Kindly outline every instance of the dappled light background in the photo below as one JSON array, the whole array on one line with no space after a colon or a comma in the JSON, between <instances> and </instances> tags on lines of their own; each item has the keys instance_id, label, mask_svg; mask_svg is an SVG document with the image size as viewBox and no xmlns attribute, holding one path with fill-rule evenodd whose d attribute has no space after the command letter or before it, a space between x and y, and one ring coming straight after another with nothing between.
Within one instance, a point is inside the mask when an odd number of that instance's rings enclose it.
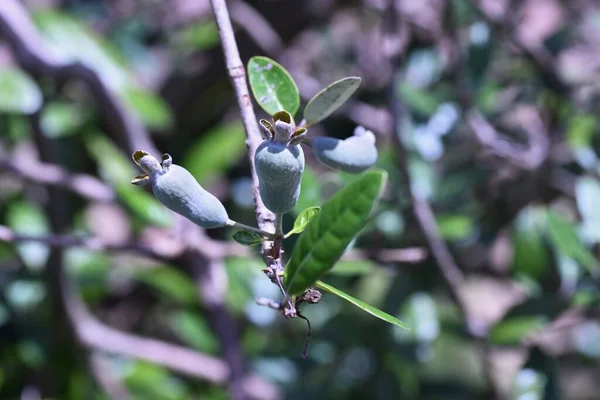
<instances>
[{"instance_id":1,"label":"dappled light background","mask_svg":"<svg viewBox=\"0 0 600 400\"><path fill-rule=\"evenodd\" d=\"M227 0L243 63L256 54L273 58L286 68L297 82L303 106L322 88L345 75L363 78L358 92L330 118L308 129L308 136L349 137L359 124L375 133L379 155L376 166L390 173L386 189L372 220L323 280L403 320L410 331L390 325L325 292L319 304L301 306L313 326L308 358L300 358L308 326L302 319L285 319L274 310L255 303L258 296L279 300L280 290L265 276L259 246L245 247L231 240L232 229L199 230L163 207L148 190L129 184L140 172L129 155L142 148L157 157L167 152L225 205L232 219L256 227L251 175L243 127L209 0L0 0L0 399L449 399L579 400L600 398L600 162L599 158L600 40L600 4L591 0ZM306 147L306 166L299 202L283 221L286 233L304 208L320 205L357 176L326 169ZM297 238L285 240L284 260ZM258 106L257 117L268 117Z\"/></svg>"}]
</instances>

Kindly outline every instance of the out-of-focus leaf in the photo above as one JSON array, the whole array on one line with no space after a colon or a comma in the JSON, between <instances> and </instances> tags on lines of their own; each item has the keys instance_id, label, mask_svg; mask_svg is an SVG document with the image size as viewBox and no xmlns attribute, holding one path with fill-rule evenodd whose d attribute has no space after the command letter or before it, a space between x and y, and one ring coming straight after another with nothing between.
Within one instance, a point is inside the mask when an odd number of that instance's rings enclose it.
<instances>
[{"instance_id":1,"label":"out-of-focus leaf","mask_svg":"<svg viewBox=\"0 0 600 400\"><path fill-rule=\"evenodd\" d=\"M157 290L161 292L169 298L178 302L189 305L195 305L199 302L198 290L191 278L173 267L164 267L141 270L137 270L133 273L132 277L137 280L153 287Z\"/></svg>"},{"instance_id":2,"label":"out-of-focus leaf","mask_svg":"<svg viewBox=\"0 0 600 400\"><path fill-rule=\"evenodd\" d=\"M226 269L228 276L229 287L226 296L228 308L238 313L244 312L246 305L250 302L254 302L252 283L256 277L265 278L260 269L264 268L264 264L255 258L228 258L226 261Z\"/></svg>"},{"instance_id":3,"label":"out-of-focus leaf","mask_svg":"<svg viewBox=\"0 0 600 400\"><path fill-rule=\"evenodd\" d=\"M515 345L520 344L523 339L529 334L536 330L541 328L546 324L547 320L545 316L537 315L531 316L522 316L508 317L497 324L491 329L489 337L491 342L498 345Z\"/></svg>"},{"instance_id":4,"label":"out-of-focus leaf","mask_svg":"<svg viewBox=\"0 0 600 400\"><path fill-rule=\"evenodd\" d=\"M123 380L127 387L132 392L134 399L153 399L176 400L183 400L189 398L188 390L181 380L169 374L163 367L153 364L137 361L127 370Z\"/></svg>"},{"instance_id":5,"label":"out-of-focus leaf","mask_svg":"<svg viewBox=\"0 0 600 400\"><path fill-rule=\"evenodd\" d=\"M512 267L514 276L525 277L529 279L539 279L547 272L551 262L549 250L544 242L543 233L545 222L545 210L538 207L527 207L520 213L516 219L512 233L513 253L513 260Z\"/></svg>"},{"instance_id":6,"label":"out-of-focus leaf","mask_svg":"<svg viewBox=\"0 0 600 400\"><path fill-rule=\"evenodd\" d=\"M450 240L465 240L473 234L474 228L472 219L465 215L453 214L445 214L437 217L437 222L439 231L443 238Z\"/></svg>"},{"instance_id":7,"label":"out-of-focus leaf","mask_svg":"<svg viewBox=\"0 0 600 400\"><path fill-rule=\"evenodd\" d=\"M46 289L40 281L24 280L15 280L6 287L6 296L13 308L21 310L30 310L39 305L39 303L43 301L46 295Z\"/></svg>"},{"instance_id":8,"label":"out-of-focus leaf","mask_svg":"<svg viewBox=\"0 0 600 400\"><path fill-rule=\"evenodd\" d=\"M225 173L228 169L237 164L246 151L245 142L245 135L243 127L239 121L222 124L210 131L203 134L186 152L182 160L181 165L187 169L202 185L206 184L211 178L217 177Z\"/></svg>"},{"instance_id":9,"label":"out-of-focus leaf","mask_svg":"<svg viewBox=\"0 0 600 400\"><path fill-rule=\"evenodd\" d=\"M417 292L410 297L403 307L400 316L411 328L410 331L395 329L394 334L395 338L400 342L413 341L425 343L434 341L440 335L441 331L440 322L437 313L437 307L434 299L427 293L421 292Z\"/></svg>"},{"instance_id":10,"label":"out-of-focus leaf","mask_svg":"<svg viewBox=\"0 0 600 400\"><path fill-rule=\"evenodd\" d=\"M258 244L266 240L262 235L255 233L243 231L237 231L232 236L235 241L243 245L249 246L253 245Z\"/></svg>"},{"instance_id":11,"label":"out-of-focus leaf","mask_svg":"<svg viewBox=\"0 0 600 400\"><path fill-rule=\"evenodd\" d=\"M131 80L125 68L122 60L118 57L115 49L106 41L94 34L88 27L66 14L56 11L45 10L35 12L33 16L36 23L52 51L63 57L68 62L79 61L98 73L105 85L119 92L122 88L131 84Z\"/></svg>"},{"instance_id":12,"label":"out-of-focus leaf","mask_svg":"<svg viewBox=\"0 0 600 400\"><path fill-rule=\"evenodd\" d=\"M349 244L365 225L372 211L378 200L387 178L387 172L380 170L372 170L364 173L351 184L346 186L324 204L321 211L316 218L312 219L294 247L291 258L285 269L284 280L285 285L291 295L298 295L334 266Z\"/></svg>"},{"instance_id":13,"label":"out-of-focus leaf","mask_svg":"<svg viewBox=\"0 0 600 400\"><path fill-rule=\"evenodd\" d=\"M37 111L42 105L42 94L36 83L25 73L18 69L7 67L0 67L0 112L9 113L14 113L31 114Z\"/></svg>"},{"instance_id":14,"label":"out-of-focus leaf","mask_svg":"<svg viewBox=\"0 0 600 400\"><path fill-rule=\"evenodd\" d=\"M173 120L173 116L168 104L160 97L152 92L133 87L129 87L123 91L123 97L127 105L140 119L148 128L156 130L164 130L172 126Z\"/></svg>"},{"instance_id":15,"label":"out-of-focus leaf","mask_svg":"<svg viewBox=\"0 0 600 400\"><path fill-rule=\"evenodd\" d=\"M316 281L316 287L320 289L325 290L347 301L366 312L376 317L389 323L400 327L408 330L409 329L403 322L392 316L382 311L351 296L340 290L321 281Z\"/></svg>"},{"instance_id":16,"label":"out-of-focus leaf","mask_svg":"<svg viewBox=\"0 0 600 400\"><path fill-rule=\"evenodd\" d=\"M370 274L377 266L373 262L365 260L354 260L352 261L348 260L346 261L342 260L337 262L333 268L327 273L330 275L346 276L365 275Z\"/></svg>"},{"instance_id":17,"label":"out-of-focus leaf","mask_svg":"<svg viewBox=\"0 0 600 400\"><path fill-rule=\"evenodd\" d=\"M270 115L272 115L279 111L288 111L293 117L296 113L300 104L299 92L295 82L289 73L278 63L266 57L258 56L250 58L247 67L251 89L253 93L254 97L261 108Z\"/></svg>"},{"instance_id":18,"label":"out-of-focus leaf","mask_svg":"<svg viewBox=\"0 0 600 400\"><path fill-rule=\"evenodd\" d=\"M586 176L579 178L575 184L575 195L579 211L582 217L582 236L589 242L600 242L600 211L597 206L597 202L600 197L600 184L596 179Z\"/></svg>"},{"instance_id":19,"label":"out-of-focus leaf","mask_svg":"<svg viewBox=\"0 0 600 400\"><path fill-rule=\"evenodd\" d=\"M517 400L523 399L532 400L545 400L545 388L547 381L546 375L539 371L529 368L524 368L518 372L513 383L511 398Z\"/></svg>"},{"instance_id":20,"label":"out-of-focus leaf","mask_svg":"<svg viewBox=\"0 0 600 400\"><path fill-rule=\"evenodd\" d=\"M304 112L304 116L307 126L314 125L327 117L344 104L357 89L360 85L361 81L361 77L346 77L332 83L314 96L307 105Z\"/></svg>"},{"instance_id":21,"label":"out-of-focus leaf","mask_svg":"<svg viewBox=\"0 0 600 400\"><path fill-rule=\"evenodd\" d=\"M199 314L186 311L178 311L170 316L170 326L183 341L187 344L202 352L213 354L218 353L219 344L211 329L204 319Z\"/></svg>"},{"instance_id":22,"label":"out-of-focus leaf","mask_svg":"<svg viewBox=\"0 0 600 400\"><path fill-rule=\"evenodd\" d=\"M416 88L404 83L398 83L398 94L402 100L412 111L417 112L426 116L429 116L434 114L439 105L439 101L432 95L425 92L424 90Z\"/></svg>"},{"instance_id":23,"label":"out-of-focus leaf","mask_svg":"<svg viewBox=\"0 0 600 400\"><path fill-rule=\"evenodd\" d=\"M313 218L317 216L320 211L320 207L314 206L315 207L310 207L301 212L294 222L293 229L286 234L285 237L288 237L293 234L298 234L303 232L308 224Z\"/></svg>"},{"instance_id":24,"label":"out-of-focus leaf","mask_svg":"<svg viewBox=\"0 0 600 400\"><path fill-rule=\"evenodd\" d=\"M322 205L323 201L321 194L321 183L315 172L307 165L302 176L301 189L300 195L295 207L294 211L297 215L307 208L318 205Z\"/></svg>"},{"instance_id":25,"label":"out-of-focus leaf","mask_svg":"<svg viewBox=\"0 0 600 400\"><path fill-rule=\"evenodd\" d=\"M576 229L570 222L560 215L552 211L548 210L547 215L547 219L548 235L554 246L557 250L566 256L571 257L577 261L580 265L588 270L592 275L597 276L600 271L600 263L589 250L584 247L579 239Z\"/></svg>"},{"instance_id":26,"label":"out-of-focus leaf","mask_svg":"<svg viewBox=\"0 0 600 400\"><path fill-rule=\"evenodd\" d=\"M85 143L91 157L95 159L99 166L102 179L108 182L115 187L117 194L129 209L135 213L138 217L146 222L156 225L165 227L170 225L172 221L172 213L152 196L140 188L130 184L131 180L134 176L138 175L140 171L135 168L133 162L116 148L114 144L104 137L99 135L88 135L85 139Z\"/></svg>"},{"instance_id":27,"label":"out-of-focus leaf","mask_svg":"<svg viewBox=\"0 0 600 400\"><path fill-rule=\"evenodd\" d=\"M41 124L44 135L53 138L62 137L77 134L84 123L90 114L89 110L76 103L62 102L56 101L50 103L44 107L41 117Z\"/></svg>"},{"instance_id":28,"label":"out-of-focus leaf","mask_svg":"<svg viewBox=\"0 0 600 400\"><path fill-rule=\"evenodd\" d=\"M43 236L49 233L49 224L43 210L31 203L19 202L21 203L12 203L7 210L6 220L8 225L16 232L20 234L36 236ZM24 263L30 268L34 270L39 270L45 265L49 252L49 247L41 243L27 242L29 243L22 243L17 245L18 252Z\"/></svg>"},{"instance_id":29,"label":"out-of-focus leaf","mask_svg":"<svg viewBox=\"0 0 600 400\"><path fill-rule=\"evenodd\" d=\"M211 20L212 21L200 21L187 26L179 32L176 33L176 40L184 47L198 51L208 50L219 45L219 38L218 29L215 22Z\"/></svg>"}]
</instances>

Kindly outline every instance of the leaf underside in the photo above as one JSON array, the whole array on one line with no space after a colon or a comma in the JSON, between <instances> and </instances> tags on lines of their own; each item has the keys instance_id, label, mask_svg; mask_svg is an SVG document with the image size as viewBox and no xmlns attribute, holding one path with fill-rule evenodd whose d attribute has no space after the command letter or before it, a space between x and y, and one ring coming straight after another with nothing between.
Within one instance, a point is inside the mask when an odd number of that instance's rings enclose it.
<instances>
[{"instance_id":1,"label":"leaf underside","mask_svg":"<svg viewBox=\"0 0 600 400\"><path fill-rule=\"evenodd\" d=\"M344 104L353 93L357 90L361 82L361 77L346 77L334 82L319 92L310 100L305 109L304 113L304 117L308 126L316 124L330 115Z\"/></svg>"}]
</instances>

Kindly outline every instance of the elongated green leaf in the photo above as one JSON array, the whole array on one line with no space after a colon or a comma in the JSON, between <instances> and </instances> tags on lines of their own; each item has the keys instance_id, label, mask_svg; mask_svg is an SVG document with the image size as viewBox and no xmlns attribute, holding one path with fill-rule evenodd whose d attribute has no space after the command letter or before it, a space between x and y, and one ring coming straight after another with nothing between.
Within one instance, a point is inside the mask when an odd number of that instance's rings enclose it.
<instances>
[{"instance_id":1,"label":"elongated green leaf","mask_svg":"<svg viewBox=\"0 0 600 400\"><path fill-rule=\"evenodd\" d=\"M400 327L409 330L408 326L406 325L398 319L358 299L357 299L338 289L321 281L316 281L316 287L320 289L324 290L336 295L341 298L347 301L366 312L376 317L389 323Z\"/></svg>"},{"instance_id":2,"label":"elongated green leaf","mask_svg":"<svg viewBox=\"0 0 600 400\"><path fill-rule=\"evenodd\" d=\"M361 77L346 77L332 83L318 93L310 100L305 109L304 114L307 126L314 125L327 117L344 104L348 99L358 88L361 82Z\"/></svg>"},{"instance_id":3,"label":"elongated green leaf","mask_svg":"<svg viewBox=\"0 0 600 400\"><path fill-rule=\"evenodd\" d=\"M40 107L42 103L42 95L40 90L36 83L26 74L19 69L2 67L0 69L0 112L17 113L30 114L36 112Z\"/></svg>"},{"instance_id":4,"label":"elongated green leaf","mask_svg":"<svg viewBox=\"0 0 600 400\"><path fill-rule=\"evenodd\" d=\"M168 104L159 96L150 91L134 87L127 87L122 93L125 103L140 119L148 128L158 130L165 130L172 126L173 120L173 116Z\"/></svg>"},{"instance_id":5,"label":"elongated green leaf","mask_svg":"<svg viewBox=\"0 0 600 400\"><path fill-rule=\"evenodd\" d=\"M366 224L368 218L378 199L387 178L387 173L382 170L372 170L364 173L356 180L342 189L322 206L322 210L317 217L311 220L295 246L290 260L285 269L284 282L290 295L296 295L301 293L334 266L352 240Z\"/></svg>"},{"instance_id":6,"label":"elongated green leaf","mask_svg":"<svg viewBox=\"0 0 600 400\"><path fill-rule=\"evenodd\" d=\"M243 231L238 231L233 234L233 239L237 242L243 245L252 245L259 244L266 239L260 235L256 233L249 232Z\"/></svg>"},{"instance_id":7,"label":"elongated green leaf","mask_svg":"<svg viewBox=\"0 0 600 400\"><path fill-rule=\"evenodd\" d=\"M293 115L297 112L300 102L298 89L295 82L289 73L278 63L266 57L258 56L250 59L247 67L251 89L257 102L262 109L271 115L275 114L276 112L284 110Z\"/></svg>"},{"instance_id":8,"label":"elongated green leaf","mask_svg":"<svg viewBox=\"0 0 600 400\"><path fill-rule=\"evenodd\" d=\"M543 327L547 323L547 319L542 315L532 315L528 316L522 316L508 317L494 326L490 333L490 340L493 344L502 345L517 345L530 333Z\"/></svg>"},{"instance_id":9,"label":"elongated green leaf","mask_svg":"<svg viewBox=\"0 0 600 400\"><path fill-rule=\"evenodd\" d=\"M204 185L212 179L217 178L225 173L228 168L236 165L245 153L246 149L244 141L245 135L243 125L238 121L220 124L210 131L205 133L186 150L181 165L187 169L198 180L201 185Z\"/></svg>"},{"instance_id":10,"label":"elongated green leaf","mask_svg":"<svg viewBox=\"0 0 600 400\"><path fill-rule=\"evenodd\" d=\"M304 210L296 219L294 223L293 229L286 234L285 237L288 237L294 234L298 234L303 232L310 221L316 216L317 216L320 210L320 207L316 206L315 207L311 207Z\"/></svg>"},{"instance_id":11,"label":"elongated green leaf","mask_svg":"<svg viewBox=\"0 0 600 400\"><path fill-rule=\"evenodd\" d=\"M547 215L548 233L549 237L556 249L564 255L575 259L580 265L588 270L592 274L597 275L600 271L600 263L588 249L584 247L580 241L575 228L570 222L560 215L548 210Z\"/></svg>"}]
</instances>

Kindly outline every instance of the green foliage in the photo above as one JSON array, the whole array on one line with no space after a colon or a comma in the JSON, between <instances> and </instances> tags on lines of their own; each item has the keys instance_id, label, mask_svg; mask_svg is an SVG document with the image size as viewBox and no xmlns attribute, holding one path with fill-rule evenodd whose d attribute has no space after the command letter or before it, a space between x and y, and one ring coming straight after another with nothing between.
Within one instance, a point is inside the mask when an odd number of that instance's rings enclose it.
<instances>
[{"instance_id":1,"label":"green foliage","mask_svg":"<svg viewBox=\"0 0 600 400\"><path fill-rule=\"evenodd\" d=\"M258 244L264 241L266 239L258 233L249 232L245 231L238 231L233 234L232 238L237 242L243 245L249 246L253 245Z\"/></svg>"},{"instance_id":2,"label":"green foliage","mask_svg":"<svg viewBox=\"0 0 600 400\"><path fill-rule=\"evenodd\" d=\"M296 219L293 226L293 229L286 234L285 237L288 237L294 234L298 234L303 232L308 224L313 218L317 216L320 211L320 207L314 206L315 207L310 207L301 212Z\"/></svg>"},{"instance_id":3,"label":"green foliage","mask_svg":"<svg viewBox=\"0 0 600 400\"><path fill-rule=\"evenodd\" d=\"M126 104L141 120L148 128L156 130L165 130L172 126L173 118L171 111L167 103L160 97L149 91L134 87L129 87L123 91L123 98Z\"/></svg>"},{"instance_id":4,"label":"green foliage","mask_svg":"<svg viewBox=\"0 0 600 400\"><path fill-rule=\"evenodd\" d=\"M349 295L340 290L333 287L321 281L316 281L316 287L320 289L325 290L347 301L366 312L376 317L389 323L400 327L408 330L409 328L402 322L396 318Z\"/></svg>"},{"instance_id":5,"label":"green foliage","mask_svg":"<svg viewBox=\"0 0 600 400\"><path fill-rule=\"evenodd\" d=\"M49 233L49 223L42 209L32 203L20 202L16 202L11 204L7 211L6 219L8 226L18 233L38 236L42 236ZM49 252L48 246L41 243L21 243L16 247L24 263L30 268L37 271L45 265Z\"/></svg>"},{"instance_id":6,"label":"green foliage","mask_svg":"<svg viewBox=\"0 0 600 400\"><path fill-rule=\"evenodd\" d=\"M296 113L300 104L299 92L295 82L289 73L278 63L266 57L256 56L250 59L247 67L250 86L254 96L259 106L270 115L283 110L289 112L293 117Z\"/></svg>"},{"instance_id":7,"label":"green foliage","mask_svg":"<svg viewBox=\"0 0 600 400\"><path fill-rule=\"evenodd\" d=\"M0 66L0 112L11 113L31 114L37 111L42 105L42 94L38 86L29 76L19 69Z\"/></svg>"},{"instance_id":8,"label":"green foliage","mask_svg":"<svg viewBox=\"0 0 600 400\"><path fill-rule=\"evenodd\" d=\"M193 143L185 153L181 165L184 167L203 185L207 183L212 179L216 178L222 175L230 168L237 164L245 151L245 135L243 127L241 123L237 121L236 122L224 123L209 131L203 133L201 137Z\"/></svg>"},{"instance_id":9,"label":"green foliage","mask_svg":"<svg viewBox=\"0 0 600 400\"><path fill-rule=\"evenodd\" d=\"M600 263L589 250L582 245L575 228L570 222L559 214L549 210L547 214L548 235L553 244L560 254L573 258L583 267L587 269L590 273L596 276L600 273Z\"/></svg>"},{"instance_id":10,"label":"green foliage","mask_svg":"<svg viewBox=\"0 0 600 400\"><path fill-rule=\"evenodd\" d=\"M327 117L344 104L358 88L361 81L361 77L346 77L334 82L315 95L308 103L304 111L304 116L307 126L314 125Z\"/></svg>"},{"instance_id":11,"label":"green foliage","mask_svg":"<svg viewBox=\"0 0 600 400\"><path fill-rule=\"evenodd\" d=\"M139 269L134 272L132 277L137 280L151 286L168 299L187 305L195 305L199 303L198 290L195 284L187 275L173 267L166 266L149 269Z\"/></svg>"},{"instance_id":12,"label":"green foliage","mask_svg":"<svg viewBox=\"0 0 600 400\"><path fill-rule=\"evenodd\" d=\"M509 317L494 326L490 333L490 341L495 344L500 345L519 345L526 336L542 328L546 323L546 318L539 315L534 315L530 316L521 316Z\"/></svg>"},{"instance_id":13,"label":"green foliage","mask_svg":"<svg viewBox=\"0 0 600 400\"><path fill-rule=\"evenodd\" d=\"M285 270L284 283L290 295L297 295L301 293L334 266L352 240L364 226L380 195L388 175L383 170L373 170L364 173L354 182L346 186L323 205L320 214L310 222L296 244Z\"/></svg>"},{"instance_id":14,"label":"green foliage","mask_svg":"<svg viewBox=\"0 0 600 400\"><path fill-rule=\"evenodd\" d=\"M56 138L69 136L78 134L85 123L91 115L89 110L80 104L72 102L62 101L56 101L47 104L42 110L41 121L42 130L44 135L51 138Z\"/></svg>"}]
</instances>

